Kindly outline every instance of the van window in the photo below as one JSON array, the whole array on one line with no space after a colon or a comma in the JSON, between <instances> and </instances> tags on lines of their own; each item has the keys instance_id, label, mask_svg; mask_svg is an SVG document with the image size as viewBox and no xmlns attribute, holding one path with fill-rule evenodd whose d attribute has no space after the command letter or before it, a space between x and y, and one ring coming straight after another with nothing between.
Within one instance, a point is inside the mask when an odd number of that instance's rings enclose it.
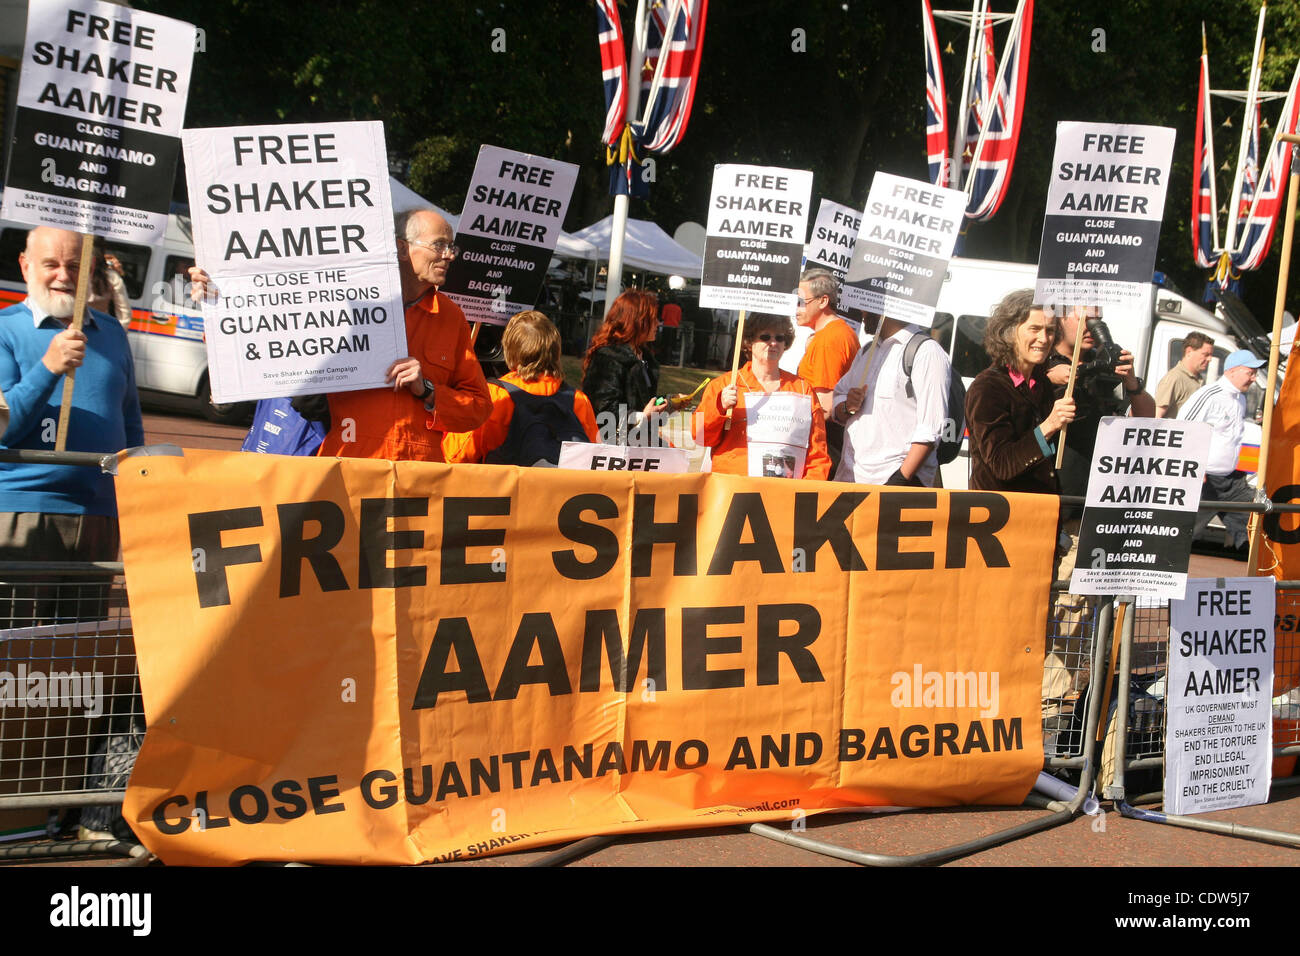
<instances>
[{"instance_id":1,"label":"van window","mask_svg":"<svg viewBox=\"0 0 1300 956\"><path fill-rule=\"evenodd\" d=\"M1171 339L1169 346L1169 353L1165 371L1171 369L1183 358L1185 339L1181 338ZM1210 370L1220 369L1230 351L1216 343L1214 347ZM1218 376L1217 374L1205 378L1206 382Z\"/></svg>"},{"instance_id":2,"label":"van window","mask_svg":"<svg viewBox=\"0 0 1300 956\"><path fill-rule=\"evenodd\" d=\"M174 255L169 255L165 261L162 278L166 288L163 294L166 301L175 304L184 306L191 305L189 301L189 278L188 269L195 265L193 257Z\"/></svg>"},{"instance_id":3,"label":"van window","mask_svg":"<svg viewBox=\"0 0 1300 956\"><path fill-rule=\"evenodd\" d=\"M962 315L956 321L956 339L954 348L952 365L954 370L963 377L974 377L990 366L990 360L982 345L986 325L989 318L985 316Z\"/></svg>"},{"instance_id":4,"label":"van window","mask_svg":"<svg viewBox=\"0 0 1300 956\"><path fill-rule=\"evenodd\" d=\"M145 283L151 252L149 247L112 241L106 241L104 245L107 251L116 256L122 267L124 281L129 299L138 300L143 296Z\"/></svg>"},{"instance_id":5,"label":"van window","mask_svg":"<svg viewBox=\"0 0 1300 956\"><path fill-rule=\"evenodd\" d=\"M0 232L0 280L18 283L24 282L18 260L19 254L24 251L28 229L7 228Z\"/></svg>"},{"instance_id":6,"label":"van window","mask_svg":"<svg viewBox=\"0 0 1300 956\"><path fill-rule=\"evenodd\" d=\"M111 241L104 244L107 250L117 257L123 268L126 288L129 298L138 299L142 295L151 252L148 247ZM25 248L28 229L7 228L0 232L0 280L20 283L24 282L18 262L18 256Z\"/></svg>"},{"instance_id":7,"label":"van window","mask_svg":"<svg viewBox=\"0 0 1300 956\"><path fill-rule=\"evenodd\" d=\"M930 334L943 348L945 352L950 352L953 333L954 317L950 314L936 311Z\"/></svg>"}]
</instances>

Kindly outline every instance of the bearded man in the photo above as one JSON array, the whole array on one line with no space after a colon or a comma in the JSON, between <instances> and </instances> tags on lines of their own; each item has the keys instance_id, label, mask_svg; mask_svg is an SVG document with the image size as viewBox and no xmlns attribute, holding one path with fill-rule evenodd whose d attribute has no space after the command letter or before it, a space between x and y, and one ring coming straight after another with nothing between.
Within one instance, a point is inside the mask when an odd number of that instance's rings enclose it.
<instances>
[{"instance_id":1,"label":"bearded man","mask_svg":"<svg viewBox=\"0 0 1300 956\"><path fill-rule=\"evenodd\" d=\"M142 420L128 338L118 320L87 308L82 332L70 329L79 269L82 238L78 233L46 227L32 229L18 261L29 293L23 302L0 311L0 388L9 409L0 445L7 449L53 450L66 374L76 369L66 445L68 451L111 453L144 444ZM0 463L0 560L79 561L116 561L119 547L113 479L96 468L37 463ZM34 592L31 586L10 585L0 602L0 627L95 614L97 599L83 604L79 615L66 610L77 595ZM23 586L26 595L13 592Z\"/></svg>"}]
</instances>

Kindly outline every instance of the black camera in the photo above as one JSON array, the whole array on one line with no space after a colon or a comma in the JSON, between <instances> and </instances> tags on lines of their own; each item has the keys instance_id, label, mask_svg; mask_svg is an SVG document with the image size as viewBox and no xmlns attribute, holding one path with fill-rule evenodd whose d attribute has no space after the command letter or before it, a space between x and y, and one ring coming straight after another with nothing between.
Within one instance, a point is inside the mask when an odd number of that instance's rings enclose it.
<instances>
[{"instance_id":1,"label":"black camera","mask_svg":"<svg viewBox=\"0 0 1300 956\"><path fill-rule=\"evenodd\" d=\"M1116 372L1123 348L1115 342L1106 323L1098 318L1087 318L1086 324L1094 343L1091 356L1087 361L1080 361L1076 375L1076 389L1082 389L1108 411L1117 411L1125 403L1114 393L1123 380Z\"/></svg>"}]
</instances>

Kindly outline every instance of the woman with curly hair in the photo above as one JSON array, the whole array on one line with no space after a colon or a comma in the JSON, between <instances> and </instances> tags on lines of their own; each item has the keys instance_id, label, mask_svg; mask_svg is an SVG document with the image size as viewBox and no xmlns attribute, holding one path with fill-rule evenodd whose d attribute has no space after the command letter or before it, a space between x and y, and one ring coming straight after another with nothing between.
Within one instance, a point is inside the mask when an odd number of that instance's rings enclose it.
<instances>
[{"instance_id":1,"label":"woman with curly hair","mask_svg":"<svg viewBox=\"0 0 1300 956\"><path fill-rule=\"evenodd\" d=\"M589 398L598 417L607 412L617 416L619 435L639 424L642 419L654 412L658 387L659 367L651 346L656 336L658 324L658 299L654 293L630 289L621 293L611 306L602 325L593 338L584 359L582 390Z\"/></svg>"},{"instance_id":2,"label":"woman with curly hair","mask_svg":"<svg viewBox=\"0 0 1300 956\"><path fill-rule=\"evenodd\" d=\"M1057 324L1034 300L1032 289L1009 293L994 309L985 329L984 346L992 364L973 380L966 399L966 418L971 437L970 488L980 490L1058 494L1052 440L1076 415L1073 399L1056 399L1044 367L1056 340Z\"/></svg>"},{"instance_id":3,"label":"woman with curly hair","mask_svg":"<svg viewBox=\"0 0 1300 956\"><path fill-rule=\"evenodd\" d=\"M759 395L785 391L808 396L811 418L802 477L823 480L829 479L830 461L827 449L823 411L810 383L779 368L781 357L794 341L794 330L790 318L756 313L746 320L742 342L742 357L748 359L737 375L725 374L714 378L704 392L692 425L695 439L712 449L712 471L721 473L751 475L750 453L747 429L747 402ZM785 455L765 455L761 474L794 478L794 461ZM732 412L729 429L726 422L729 408Z\"/></svg>"}]
</instances>

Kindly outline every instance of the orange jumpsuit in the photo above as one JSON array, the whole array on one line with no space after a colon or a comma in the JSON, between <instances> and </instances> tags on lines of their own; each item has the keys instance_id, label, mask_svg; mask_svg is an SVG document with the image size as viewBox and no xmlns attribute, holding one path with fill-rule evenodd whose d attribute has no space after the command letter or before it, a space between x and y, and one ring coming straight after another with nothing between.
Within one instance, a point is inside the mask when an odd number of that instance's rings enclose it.
<instances>
[{"instance_id":1,"label":"orange jumpsuit","mask_svg":"<svg viewBox=\"0 0 1300 956\"><path fill-rule=\"evenodd\" d=\"M816 389L833 389L848 369L860 347L857 335L847 323L837 318L832 320L809 339L797 370L799 377L807 381Z\"/></svg>"},{"instance_id":2,"label":"orange jumpsuit","mask_svg":"<svg viewBox=\"0 0 1300 956\"><path fill-rule=\"evenodd\" d=\"M514 413L514 404L507 390L489 381L487 387L493 403L492 412L487 421L472 432L445 434L443 441L443 451L448 462L482 463L488 454L503 444L507 438ZM554 395L564 385L562 380L545 375L531 382L523 380L512 372L502 377L501 381L510 383L531 394L538 395ZM590 442L596 442L598 434L594 412L590 401L583 391L575 390L574 411Z\"/></svg>"},{"instance_id":3,"label":"orange jumpsuit","mask_svg":"<svg viewBox=\"0 0 1300 956\"><path fill-rule=\"evenodd\" d=\"M719 473L747 475L749 471L747 440L746 391L763 391L753 373L751 363L746 363L740 371L738 379L739 398L729 431L724 431L726 419L720 400L720 393L731 381L730 373L716 376L704 391L698 410L692 421L692 433L696 441L712 448L712 470ZM814 396L812 400L812 423L807 450L804 478L824 480L829 479L830 461L826 444L823 411ZM782 370L779 391L813 396L812 385Z\"/></svg>"},{"instance_id":4,"label":"orange jumpsuit","mask_svg":"<svg viewBox=\"0 0 1300 956\"><path fill-rule=\"evenodd\" d=\"M337 456L443 462L442 439L445 433L469 431L486 421L493 408L482 371L470 345L470 331L461 309L441 293L426 295L405 310L408 355L420 360L423 377L434 383L434 413L427 412L423 403L405 387L395 391L390 387L329 394L331 428L317 453L322 456Z\"/></svg>"}]
</instances>

